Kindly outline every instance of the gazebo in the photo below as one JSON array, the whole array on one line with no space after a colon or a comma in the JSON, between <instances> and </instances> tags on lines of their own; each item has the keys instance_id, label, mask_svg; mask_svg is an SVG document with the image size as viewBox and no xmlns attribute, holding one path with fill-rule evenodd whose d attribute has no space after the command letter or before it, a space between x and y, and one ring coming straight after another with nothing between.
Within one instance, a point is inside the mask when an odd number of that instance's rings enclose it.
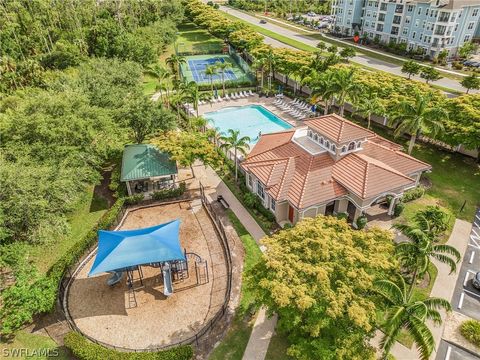
<instances>
[{"instance_id":1,"label":"gazebo","mask_svg":"<svg viewBox=\"0 0 480 360\"><path fill-rule=\"evenodd\" d=\"M164 293L167 297L173 293L171 272L173 264L186 261L186 257L180 245L179 238L179 228L180 222L178 219L166 223L146 228L132 230L108 231L100 230L98 233L98 249L95 260L88 276L90 276L105 272L109 272L113 274L108 283L111 285L119 281L124 272L130 273L134 270L140 270L140 265L146 265L158 267L162 269L164 288Z\"/></svg>"},{"instance_id":2,"label":"gazebo","mask_svg":"<svg viewBox=\"0 0 480 360\"><path fill-rule=\"evenodd\" d=\"M154 146L149 144L126 145L123 153L121 173L121 181L126 183L128 194L129 196L142 193L147 195L152 192L175 186L175 181L178 171L177 166L175 161L171 159L169 155L159 150Z\"/></svg>"}]
</instances>

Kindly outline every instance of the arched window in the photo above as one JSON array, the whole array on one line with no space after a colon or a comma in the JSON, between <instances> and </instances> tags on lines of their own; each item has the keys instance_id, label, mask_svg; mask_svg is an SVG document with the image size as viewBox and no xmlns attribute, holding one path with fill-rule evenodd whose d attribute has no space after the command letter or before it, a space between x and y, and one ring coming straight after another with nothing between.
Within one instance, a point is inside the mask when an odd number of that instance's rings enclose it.
<instances>
[{"instance_id":1,"label":"arched window","mask_svg":"<svg viewBox=\"0 0 480 360\"><path fill-rule=\"evenodd\" d=\"M334 152L336 152L336 145L334 144L331 145L331 150Z\"/></svg>"},{"instance_id":2,"label":"arched window","mask_svg":"<svg viewBox=\"0 0 480 360\"><path fill-rule=\"evenodd\" d=\"M320 144L323 145L324 143L324 139L322 136L320 139Z\"/></svg>"},{"instance_id":3,"label":"arched window","mask_svg":"<svg viewBox=\"0 0 480 360\"><path fill-rule=\"evenodd\" d=\"M349 151L354 150L355 150L355 142L351 142L350 144L349 142L348 149Z\"/></svg>"},{"instance_id":4,"label":"arched window","mask_svg":"<svg viewBox=\"0 0 480 360\"><path fill-rule=\"evenodd\" d=\"M318 141L318 135L316 134L315 133L313 137L314 141Z\"/></svg>"},{"instance_id":5,"label":"arched window","mask_svg":"<svg viewBox=\"0 0 480 360\"><path fill-rule=\"evenodd\" d=\"M330 147L330 142L327 140L325 143L325 146L328 150Z\"/></svg>"},{"instance_id":6,"label":"arched window","mask_svg":"<svg viewBox=\"0 0 480 360\"><path fill-rule=\"evenodd\" d=\"M347 147L345 146L343 146L341 150L342 153L345 153L347 151Z\"/></svg>"},{"instance_id":7,"label":"arched window","mask_svg":"<svg viewBox=\"0 0 480 360\"><path fill-rule=\"evenodd\" d=\"M307 133L308 137L310 137L311 139L312 135L312 131L310 130L309 129Z\"/></svg>"}]
</instances>

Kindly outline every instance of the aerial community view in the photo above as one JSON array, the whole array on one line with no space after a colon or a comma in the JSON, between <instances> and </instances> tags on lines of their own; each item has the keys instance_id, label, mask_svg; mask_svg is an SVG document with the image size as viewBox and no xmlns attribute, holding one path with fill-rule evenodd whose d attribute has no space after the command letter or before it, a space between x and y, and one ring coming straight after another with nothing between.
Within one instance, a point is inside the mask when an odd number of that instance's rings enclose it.
<instances>
[{"instance_id":1,"label":"aerial community view","mask_svg":"<svg viewBox=\"0 0 480 360\"><path fill-rule=\"evenodd\" d=\"M0 0L0 331L2 359L154 360L417 360L480 360L480 0L141 0Z\"/></svg>"}]
</instances>

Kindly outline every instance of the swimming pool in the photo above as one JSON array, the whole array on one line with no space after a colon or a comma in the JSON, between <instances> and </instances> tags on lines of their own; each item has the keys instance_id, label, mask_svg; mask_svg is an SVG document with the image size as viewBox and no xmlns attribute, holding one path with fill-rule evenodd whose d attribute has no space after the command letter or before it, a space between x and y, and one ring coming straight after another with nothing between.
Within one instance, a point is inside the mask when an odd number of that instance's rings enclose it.
<instances>
[{"instance_id":1,"label":"swimming pool","mask_svg":"<svg viewBox=\"0 0 480 360\"><path fill-rule=\"evenodd\" d=\"M246 136L250 137L250 144L255 144L258 140L260 132L263 134L276 132L292 128L292 126L260 105L249 105L247 106L225 108L217 111L205 113L204 116L212 127L218 128L221 133L227 133L228 129L239 130L241 136Z\"/></svg>"}]
</instances>

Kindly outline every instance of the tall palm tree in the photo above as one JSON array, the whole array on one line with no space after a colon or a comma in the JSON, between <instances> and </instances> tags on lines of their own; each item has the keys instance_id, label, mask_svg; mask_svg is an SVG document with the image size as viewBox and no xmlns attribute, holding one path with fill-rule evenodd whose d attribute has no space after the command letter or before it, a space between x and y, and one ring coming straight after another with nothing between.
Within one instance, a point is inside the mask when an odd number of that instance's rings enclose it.
<instances>
[{"instance_id":1,"label":"tall palm tree","mask_svg":"<svg viewBox=\"0 0 480 360\"><path fill-rule=\"evenodd\" d=\"M335 98L339 106L339 115L343 117L344 113L345 104L348 100L352 103L356 102L360 94L361 89L360 85L356 82L355 75L355 69L341 69L334 72L334 78Z\"/></svg>"},{"instance_id":2,"label":"tall palm tree","mask_svg":"<svg viewBox=\"0 0 480 360\"><path fill-rule=\"evenodd\" d=\"M369 91L361 96L356 106L356 111L367 118L368 123L367 128L370 129L371 121L371 116L375 114L376 115L384 115L386 109L380 101L376 92Z\"/></svg>"},{"instance_id":3,"label":"tall palm tree","mask_svg":"<svg viewBox=\"0 0 480 360\"><path fill-rule=\"evenodd\" d=\"M410 140L408 148L408 154L411 154L417 138L423 132L427 131L434 137L444 130L443 121L448 119L448 112L442 107L432 102L433 97L432 93L423 94L416 90L415 97L415 101L412 103L406 100L399 103L394 109L390 124L397 127L394 132L395 137L406 133L410 134Z\"/></svg>"},{"instance_id":4,"label":"tall palm tree","mask_svg":"<svg viewBox=\"0 0 480 360\"><path fill-rule=\"evenodd\" d=\"M195 81L191 81L183 87L183 90L185 94L185 100L186 100L192 103L193 107L196 112L196 117L199 117L198 108L200 101L206 101L210 102L211 98L210 94L200 92L198 85Z\"/></svg>"},{"instance_id":5,"label":"tall palm tree","mask_svg":"<svg viewBox=\"0 0 480 360\"><path fill-rule=\"evenodd\" d=\"M210 82L212 95L213 97L213 78L217 73L217 67L213 65L210 65L205 68L205 75L209 77L210 78Z\"/></svg>"},{"instance_id":6,"label":"tall palm tree","mask_svg":"<svg viewBox=\"0 0 480 360\"><path fill-rule=\"evenodd\" d=\"M407 290L407 287L403 278L399 276L398 284L388 280L380 280L375 282L375 291L385 300L388 305L388 309L385 315L386 317L384 324L385 333L380 343L386 357L399 336L402 329L408 332L413 339L420 353L420 360L428 360L428 359L435 347L435 342L431 331L426 324L426 320L431 320L436 324L442 324L440 309L451 311L451 305L447 300L440 298L429 298L422 300L414 300Z\"/></svg>"},{"instance_id":7,"label":"tall palm tree","mask_svg":"<svg viewBox=\"0 0 480 360\"><path fill-rule=\"evenodd\" d=\"M216 64L215 65L220 72L221 76L222 88L222 96L224 97L226 92L225 87L225 72L231 68L232 68L232 65L228 62L224 61L226 62L216 62Z\"/></svg>"},{"instance_id":8,"label":"tall palm tree","mask_svg":"<svg viewBox=\"0 0 480 360\"><path fill-rule=\"evenodd\" d=\"M264 84L264 77L266 66L266 62L264 58L256 58L253 63L252 66L255 70L260 72L260 86L263 90Z\"/></svg>"},{"instance_id":9,"label":"tall palm tree","mask_svg":"<svg viewBox=\"0 0 480 360\"><path fill-rule=\"evenodd\" d=\"M402 232L410 241L401 242L395 246L395 253L402 265L408 270L412 272L412 281L410 285L409 294L411 295L415 286L416 282L418 276L425 274L427 270L432 258L446 264L450 267L451 272L456 272L456 265L459 261L461 256L457 249L452 246L445 244L435 244L435 236L428 229L424 229L417 224L413 225L403 224L398 223L393 225L394 228Z\"/></svg>"},{"instance_id":10,"label":"tall palm tree","mask_svg":"<svg viewBox=\"0 0 480 360\"><path fill-rule=\"evenodd\" d=\"M329 111L329 105L333 98L334 94L334 78L333 80L334 73L328 70L327 72L315 75L312 79L310 85L312 92L312 102L316 104L323 100L324 106L324 115L327 115Z\"/></svg>"},{"instance_id":11,"label":"tall palm tree","mask_svg":"<svg viewBox=\"0 0 480 360\"><path fill-rule=\"evenodd\" d=\"M165 62L170 68L176 79L178 79L180 71L180 67L181 65L186 63L186 61L185 57L179 55L173 54L172 53L165 61Z\"/></svg>"},{"instance_id":12,"label":"tall palm tree","mask_svg":"<svg viewBox=\"0 0 480 360\"><path fill-rule=\"evenodd\" d=\"M301 66L296 73L300 87L299 89L301 93L302 91L302 89L305 84L306 84L306 80L309 79L312 74L312 68L309 66Z\"/></svg>"},{"instance_id":13,"label":"tall palm tree","mask_svg":"<svg viewBox=\"0 0 480 360\"><path fill-rule=\"evenodd\" d=\"M237 154L240 153L243 155L247 155L247 151L250 147L249 146L250 138L247 136L240 137L240 131L238 130L228 129L228 135L224 135L219 138L222 143L220 146L221 149L225 149L227 152L230 148L234 150L235 172L235 182L238 178L238 161Z\"/></svg>"},{"instance_id":14,"label":"tall palm tree","mask_svg":"<svg viewBox=\"0 0 480 360\"><path fill-rule=\"evenodd\" d=\"M275 54L272 49L269 49L269 51L265 53L264 58L265 63L267 71L268 71L268 89L271 90L272 82L272 78L274 77L275 71L275 67L277 63L277 58Z\"/></svg>"}]
</instances>

